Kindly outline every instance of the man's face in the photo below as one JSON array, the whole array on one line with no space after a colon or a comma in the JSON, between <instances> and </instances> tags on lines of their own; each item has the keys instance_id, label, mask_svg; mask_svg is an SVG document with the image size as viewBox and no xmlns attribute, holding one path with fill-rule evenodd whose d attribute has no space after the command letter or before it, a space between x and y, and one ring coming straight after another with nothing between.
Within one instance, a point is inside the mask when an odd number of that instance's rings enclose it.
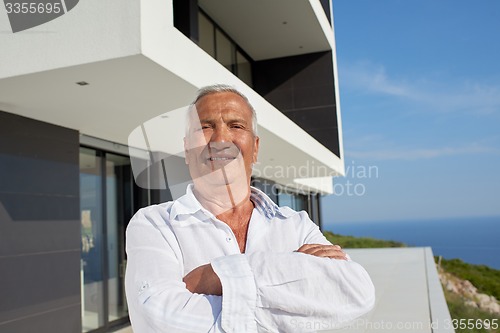
<instances>
[{"instance_id":1,"label":"man's face","mask_svg":"<svg viewBox=\"0 0 500 333\"><path fill-rule=\"evenodd\" d=\"M190 128L185 139L186 161L195 184L198 178L203 177L204 181L210 183L221 183L230 184L244 177L249 184L252 171L252 164L257 161L259 138L254 135L252 128L252 111L242 97L234 93L228 92L210 94L203 97L196 103L196 109L191 112L190 119Z\"/></svg>"}]
</instances>

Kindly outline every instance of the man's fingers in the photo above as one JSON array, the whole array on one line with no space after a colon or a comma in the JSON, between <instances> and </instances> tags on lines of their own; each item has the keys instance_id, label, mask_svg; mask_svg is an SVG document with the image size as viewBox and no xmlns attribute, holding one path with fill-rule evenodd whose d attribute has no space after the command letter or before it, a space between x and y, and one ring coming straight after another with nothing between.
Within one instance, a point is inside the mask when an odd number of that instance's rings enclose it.
<instances>
[{"instance_id":1,"label":"man's fingers","mask_svg":"<svg viewBox=\"0 0 500 333\"><path fill-rule=\"evenodd\" d=\"M312 244L305 244L300 247L300 248L295 251L296 252L306 253L306 251L307 251L314 245Z\"/></svg>"},{"instance_id":2,"label":"man's fingers","mask_svg":"<svg viewBox=\"0 0 500 333\"><path fill-rule=\"evenodd\" d=\"M345 253L340 246L336 245L311 244L310 244L305 244L299 248L296 252L299 252L316 256L321 257L325 257L337 259L342 259L346 260L347 258Z\"/></svg>"},{"instance_id":3,"label":"man's fingers","mask_svg":"<svg viewBox=\"0 0 500 333\"><path fill-rule=\"evenodd\" d=\"M334 248L335 247L330 247L326 248L322 247L323 248L316 248L315 250L307 254L313 255L319 257L325 257L337 259L342 259L346 260L347 258L345 252L340 249Z\"/></svg>"},{"instance_id":4,"label":"man's fingers","mask_svg":"<svg viewBox=\"0 0 500 333\"><path fill-rule=\"evenodd\" d=\"M308 250L309 252L312 248L316 248L322 245L320 244L304 244L297 250L295 251L298 252L307 253Z\"/></svg>"},{"instance_id":5,"label":"man's fingers","mask_svg":"<svg viewBox=\"0 0 500 333\"><path fill-rule=\"evenodd\" d=\"M301 246L296 252L301 252L310 251L311 249L315 249L325 247L333 247L340 250L342 248L338 245L333 245L315 244L305 244Z\"/></svg>"}]
</instances>

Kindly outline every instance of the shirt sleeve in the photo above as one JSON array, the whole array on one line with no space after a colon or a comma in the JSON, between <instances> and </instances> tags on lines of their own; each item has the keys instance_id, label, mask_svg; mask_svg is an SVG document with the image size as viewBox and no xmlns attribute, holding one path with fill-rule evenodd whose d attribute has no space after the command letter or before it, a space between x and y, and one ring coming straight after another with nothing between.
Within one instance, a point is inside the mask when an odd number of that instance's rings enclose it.
<instances>
[{"instance_id":1,"label":"shirt sleeve","mask_svg":"<svg viewBox=\"0 0 500 333\"><path fill-rule=\"evenodd\" d=\"M182 262L173 248L169 250L167 245L172 246L176 243L174 234L167 232L161 232L156 224L139 211L132 219L127 229L127 267L125 281L127 300L131 322L135 333L192 332L200 333L205 332L217 333L223 332L220 321L220 315L222 307L222 297L218 296L190 293L183 281ZM168 239L170 234L173 239ZM166 224L163 228L169 228Z\"/></svg>"},{"instance_id":2,"label":"shirt sleeve","mask_svg":"<svg viewBox=\"0 0 500 333\"><path fill-rule=\"evenodd\" d=\"M310 219L306 212L299 212L301 222L304 226L302 231L303 237L302 244L315 244L332 245L332 243L328 241L317 225L313 222ZM347 261L352 261L348 253L346 253Z\"/></svg>"},{"instance_id":3,"label":"shirt sleeve","mask_svg":"<svg viewBox=\"0 0 500 333\"><path fill-rule=\"evenodd\" d=\"M346 326L373 308L375 301L375 290L369 275L362 266L351 260L340 260L318 257L296 252L282 253L256 252L251 254L240 254L221 257L212 260L211 265L221 281L223 292L221 323L223 329L228 332L313 332L340 328ZM307 218L304 223L301 235L303 244L330 244L319 230L319 228Z\"/></svg>"},{"instance_id":4,"label":"shirt sleeve","mask_svg":"<svg viewBox=\"0 0 500 333\"><path fill-rule=\"evenodd\" d=\"M222 326L226 332L310 332L344 327L355 319L371 310L375 302L374 288L368 273L358 264L352 261L330 259L317 257L301 253L270 253L259 252L248 255L241 254L216 258L211 264L221 281L223 289ZM253 322L257 326L252 328Z\"/></svg>"},{"instance_id":5,"label":"shirt sleeve","mask_svg":"<svg viewBox=\"0 0 500 333\"><path fill-rule=\"evenodd\" d=\"M237 254L217 258L212 260L211 264L214 271L218 276L221 282L222 288L222 305L221 326L225 332L258 332L257 328L255 314L257 298L257 291L254 274L245 255Z\"/></svg>"}]
</instances>

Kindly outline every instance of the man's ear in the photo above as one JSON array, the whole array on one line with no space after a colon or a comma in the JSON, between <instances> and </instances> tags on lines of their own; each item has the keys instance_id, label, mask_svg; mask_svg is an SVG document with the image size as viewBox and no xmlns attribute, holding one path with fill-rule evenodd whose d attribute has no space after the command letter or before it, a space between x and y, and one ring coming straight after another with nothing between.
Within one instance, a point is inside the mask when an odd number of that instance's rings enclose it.
<instances>
[{"instance_id":1,"label":"man's ear","mask_svg":"<svg viewBox=\"0 0 500 333\"><path fill-rule=\"evenodd\" d=\"M255 137L254 146L253 163L255 163L257 162L259 146L260 138L257 136Z\"/></svg>"},{"instance_id":2,"label":"man's ear","mask_svg":"<svg viewBox=\"0 0 500 333\"><path fill-rule=\"evenodd\" d=\"M190 164L188 162L188 152L189 154L187 147L187 141L186 137L183 138L184 146L184 150L185 156L184 161L185 159L185 163L186 165Z\"/></svg>"}]
</instances>

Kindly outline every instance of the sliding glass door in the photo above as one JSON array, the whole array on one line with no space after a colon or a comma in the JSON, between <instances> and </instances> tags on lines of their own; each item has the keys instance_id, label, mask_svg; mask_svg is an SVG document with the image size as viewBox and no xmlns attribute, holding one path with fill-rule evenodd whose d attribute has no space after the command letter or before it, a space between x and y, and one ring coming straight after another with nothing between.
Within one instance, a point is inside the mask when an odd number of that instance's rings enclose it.
<instances>
[{"instance_id":1,"label":"sliding glass door","mask_svg":"<svg viewBox=\"0 0 500 333\"><path fill-rule=\"evenodd\" d=\"M82 250L81 255L81 289L82 317L82 331L87 332L96 329L105 325L104 308L104 254L103 247L104 243L103 234L104 225L103 166L103 158L97 151L85 148L80 148L80 199L81 221Z\"/></svg>"},{"instance_id":2,"label":"sliding glass door","mask_svg":"<svg viewBox=\"0 0 500 333\"><path fill-rule=\"evenodd\" d=\"M128 157L110 154L106 154L106 223L107 257L108 264L107 277L108 322L112 322L128 315L124 290L124 276L126 264L124 239L126 222L127 224L134 212L132 204L133 192L133 181L131 173L130 160Z\"/></svg>"},{"instance_id":3,"label":"sliding glass door","mask_svg":"<svg viewBox=\"0 0 500 333\"><path fill-rule=\"evenodd\" d=\"M82 332L106 332L111 327L128 321L128 315L124 287L124 276L126 264L125 249L125 230L128 222L137 209L146 205L150 202L148 191L140 189L134 184L130 161L129 157L109 153L91 148L81 147L80 152L80 194L82 247L81 258L81 272Z\"/></svg>"}]
</instances>

